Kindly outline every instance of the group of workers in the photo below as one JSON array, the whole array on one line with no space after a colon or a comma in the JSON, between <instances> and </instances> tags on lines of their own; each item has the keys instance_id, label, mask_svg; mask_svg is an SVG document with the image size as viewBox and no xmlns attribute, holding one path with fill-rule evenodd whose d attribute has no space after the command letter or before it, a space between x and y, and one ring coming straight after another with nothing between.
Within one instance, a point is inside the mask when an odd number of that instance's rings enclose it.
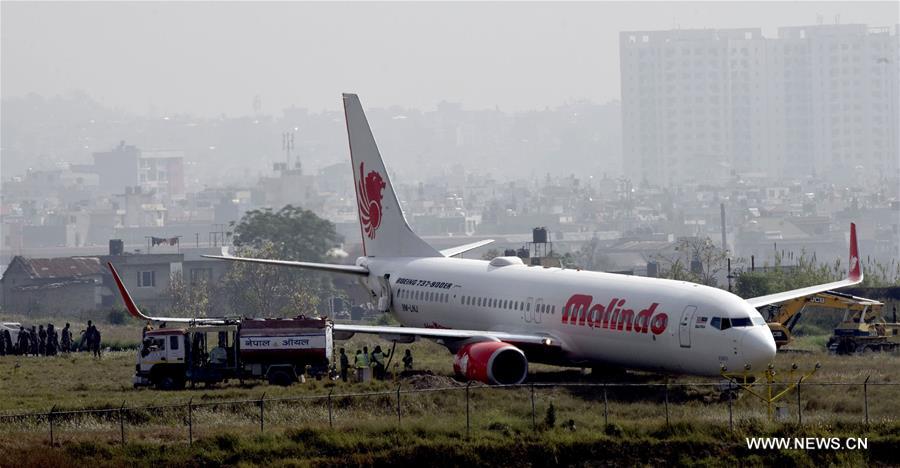
<instances>
[{"instance_id":1,"label":"group of workers","mask_svg":"<svg viewBox=\"0 0 900 468\"><path fill-rule=\"evenodd\" d=\"M100 357L100 350L101 336L99 331L92 322L88 321L87 329L82 331L80 343L75 344L70 324L67 322L59 334L53 324L49 323L46 328L42 324L37 326L33 325L30 329L20 326L17 337L14 341L9 330L4 330L0 336L0 355L43 356L54 356L60 353L68 353L74 351L83 350L92 351L95 357Z\"/></svg>"},{"instance_id":2,"label":"group of workers","mask_svg":"<svg viewBox=\"0 0 900 468\"><path fill-rule=\"evenodd\" d=\"M372 369L375 378L379 380L384 380L387 375L386 359L390 358L390 352L384 352L378 344L370 354L366 345L362 350L357 350L354 359L353 367L357 370L358 380L364 380L363 376L367 369ZM346 382L348 379L348 374L351 367L349 358L344 348L340 348L340 376L342 381ZM409 349L406 349L402 359L404 372L413 370L413 358Z\"/></svg>"}]
</instances>

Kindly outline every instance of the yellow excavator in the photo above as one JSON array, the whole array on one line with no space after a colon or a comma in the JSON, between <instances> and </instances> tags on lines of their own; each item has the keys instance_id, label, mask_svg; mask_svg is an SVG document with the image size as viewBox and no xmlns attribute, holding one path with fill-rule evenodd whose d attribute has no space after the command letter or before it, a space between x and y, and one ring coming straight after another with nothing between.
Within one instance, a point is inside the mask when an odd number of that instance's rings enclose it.
<instances>
[{"instance_id":1,"label":"yellow excavator","mask_svg":"<svg viewBox=\"0 0 900 468\"><path fill-rule=\"evenodd\" d=\"M896 323L896 316L893 322L886 322L883 313L884 304L878 301L833 291L828 291L814 295L787 301L776 307L770 309L767 321L778 348L788 344L794 339L791 332L807 307L817 307L844 310L844 314L828 343L828 350L838 354L848 354L877 351L891 351L900 349L900 323Z\"/></svg>"}]
</instances>

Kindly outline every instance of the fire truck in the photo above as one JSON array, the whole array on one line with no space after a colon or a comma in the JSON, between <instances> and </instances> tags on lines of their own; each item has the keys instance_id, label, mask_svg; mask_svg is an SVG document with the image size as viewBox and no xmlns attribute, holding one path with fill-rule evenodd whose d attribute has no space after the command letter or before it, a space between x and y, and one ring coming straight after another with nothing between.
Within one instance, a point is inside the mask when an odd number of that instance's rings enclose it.
<instances>
[{"instance_id":1,"label":"fire truck","mask_svg":"<svg viewBox=\"0 0 900 468\"><path fill-rule=\"evenodd\" d=\"M299 380L302 375L318 377L327 373L332 351L332 324L329 320L300 316L287 319L264 319L244 318L222 319L220 324L200 321L176 328L163 327L145 332L138 354L133 382L135 387L148 386L169 390L182 388L187 384L194 385L198 383L211 384L236 380L266 379L272 385L289 385Z\"/></svg>"}]
</instances>

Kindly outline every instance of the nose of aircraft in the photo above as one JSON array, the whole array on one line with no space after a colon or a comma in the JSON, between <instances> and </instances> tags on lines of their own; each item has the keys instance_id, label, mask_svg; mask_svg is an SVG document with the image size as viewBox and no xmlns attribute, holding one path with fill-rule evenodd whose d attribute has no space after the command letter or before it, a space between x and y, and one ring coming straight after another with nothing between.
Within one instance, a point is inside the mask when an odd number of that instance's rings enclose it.
<instances>
[{"instance_id":1,"label":"nose of aircraft","mask_svg":"<svg viewBox=\"0 0 900 468\"><path fill-rule=\"evenodd\" d=\"M776 352L776 346L772 335L768 327L762 326L754 326L747 330L741 342L741 354L744 360L744 364L750 364L752 370L758 371L764 369L774 359Z\"/></svg>"}]
</instances>

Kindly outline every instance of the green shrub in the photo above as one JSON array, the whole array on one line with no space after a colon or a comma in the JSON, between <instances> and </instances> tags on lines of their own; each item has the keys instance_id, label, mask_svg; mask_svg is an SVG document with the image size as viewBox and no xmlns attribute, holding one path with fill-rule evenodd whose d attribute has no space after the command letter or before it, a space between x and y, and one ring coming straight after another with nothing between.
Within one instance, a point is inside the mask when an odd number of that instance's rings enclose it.
<instances>
[{"instance_id":1,"label":"green shrub","mask_svg":"<svg viewBox=\"0 0 900 468\"><path fill-rule=\"evenodd\" d=\"M114 325L121 325L125 324L128 318L128 315L125 311L117 309L111 309L107 315L107 323Z\"/></svg>"}]
</instances>

